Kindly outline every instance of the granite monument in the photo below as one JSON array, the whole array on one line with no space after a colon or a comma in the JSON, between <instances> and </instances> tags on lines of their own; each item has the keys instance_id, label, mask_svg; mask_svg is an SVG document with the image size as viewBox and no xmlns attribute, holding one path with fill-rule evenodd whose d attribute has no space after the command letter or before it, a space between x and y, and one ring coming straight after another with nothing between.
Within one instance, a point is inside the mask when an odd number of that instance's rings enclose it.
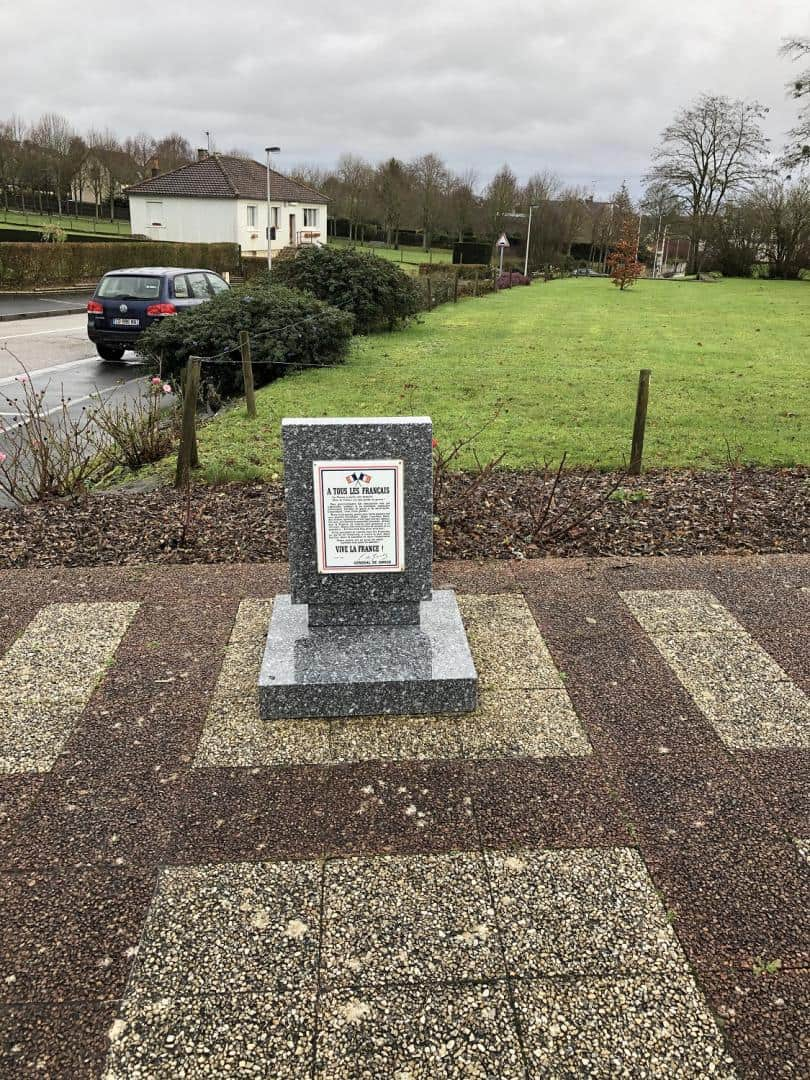
<instances>
[{"instance_id":1,"label":"granite monument","mask_svg":"<svg viewBox=\"0 0 810 1080\"><path fill-rule=\"evenodd\" d=\"M276 597L259 679L260 716L264 719L388 714L426 715L472 711L477 703L477 676L453 591L432 589L432 423L426 416L360 419L284 419L282 426L291 593Z\"/></svg>"}]
</instances>

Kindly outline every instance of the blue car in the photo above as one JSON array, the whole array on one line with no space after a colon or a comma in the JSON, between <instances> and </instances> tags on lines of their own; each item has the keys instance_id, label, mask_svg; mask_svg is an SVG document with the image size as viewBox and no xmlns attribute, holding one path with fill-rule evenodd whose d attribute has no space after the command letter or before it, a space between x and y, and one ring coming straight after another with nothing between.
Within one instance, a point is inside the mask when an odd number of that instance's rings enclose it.
<instances>
[{"instance_id":1,"label":"blue car","mask_svg":"<svg viewBox=\"0 0 810 1080\"><path fill-rule=\"evenodd\" d=\"M229 289L228 283L216 273L206 269L144 267L109 271L99 282L92 298L87 304L88 322L87 331L89 339L94 342L101 361L118 362L126 349L134 348L141 332L157 320L175 315L186 308L198 305Z\"/></svg>"}]
</instances>

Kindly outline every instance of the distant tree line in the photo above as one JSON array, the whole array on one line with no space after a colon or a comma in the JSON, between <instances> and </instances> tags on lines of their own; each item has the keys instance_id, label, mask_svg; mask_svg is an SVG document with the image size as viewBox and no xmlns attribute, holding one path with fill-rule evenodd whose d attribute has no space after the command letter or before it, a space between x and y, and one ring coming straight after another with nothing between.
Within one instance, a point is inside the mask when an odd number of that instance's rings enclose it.
<instances>
[{"instance_id":1,"label":"distant tree line","mask_svg":"<svg viewBox=\"0 0 810 1080\"><path fill-rule=\"evenodd\" d=\"M175 131L159 139L141 133L121 139L108 129L80 133L59 113L46 113L30 125L15 117L0 121L0 204L5 209L66 212L81 203L93 205L97 216L113 216L115 203L123 187L148 177L153 169L166 172L192 160L194 153L188 141Z\"/></svg>"}]
</instances>

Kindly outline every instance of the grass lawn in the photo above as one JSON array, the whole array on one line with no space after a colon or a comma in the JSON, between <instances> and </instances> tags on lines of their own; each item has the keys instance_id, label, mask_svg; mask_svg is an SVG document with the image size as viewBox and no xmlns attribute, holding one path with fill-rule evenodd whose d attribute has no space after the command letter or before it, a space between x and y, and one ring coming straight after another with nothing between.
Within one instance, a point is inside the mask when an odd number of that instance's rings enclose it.
<instances>
[{"instance_id":1,"label":"grass lawn","mask_svg":"<svg viewBox=\"0 0 810 1080\"><path fill-rule=\"evenodd\" d=\"M347 365L291 374L258 392L258 420L248 422L241 403L200 430L201 474L209 481L270 477L280 468L280 419L285 416L430 414L437 437L445 445L466 436L494 416L499 401L506 402L499 416L476 440L481 461L506 450L505 467L527 467L568 454L568 464L615 468L629 455L638 373L641 367L652 368L645 459L646 466L722 466L727 460L727 442L742 461L766 464L810 463L810 283L725 280L717 283L642 281L635 289L621 293L607 280L565 279L438 308L401 332L355 339ZM471 465L469 453L460 464Z\"/></svg>"},{"instance_id":2,"label":"grass lawn","mask_svg":"<svg viewBox=\"0 0 810 1080\"><path fill-rule=\"evenodd\" d=\"M452 263L452 251L447 249L434 248L430 251L425 251L420 247L414 247L402 246L398 249L365 245L358 243L350 243L345 238L329 238L329 244L339 247L355 247L363 251L368 251L388 260L403 264L411 264L415 266L421 263Z\"/></svg>"},{"instance_id":3,"label":"grass lawn","mask_svg":"<svg viewBox=\"0 0 810 1080\"><path fill-rule=\"evenodd\" d=\"M84 216L54 215L43 215L33 212L26 213L0 209L0 239L2 239L2 226L6 225L10 228L28 230L40 234L44 225L58 225L68 232L94 233L102 237L106 235L127 236L131 234L130 222L121 220L111 221L102 217L98 219Z\"/></svg>"}]
</instances>

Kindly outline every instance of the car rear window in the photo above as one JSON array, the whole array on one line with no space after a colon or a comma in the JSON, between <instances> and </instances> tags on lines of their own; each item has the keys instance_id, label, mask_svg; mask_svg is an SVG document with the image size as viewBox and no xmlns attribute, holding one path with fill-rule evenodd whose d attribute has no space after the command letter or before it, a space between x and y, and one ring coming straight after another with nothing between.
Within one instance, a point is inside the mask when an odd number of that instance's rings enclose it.
<instances>
[{"instance_id":1,"label":"car rear window","mask_svg":"<svg viewBox=\"0 0 810 1080\"><path fill-rule=\"evenodd\" d=\"M140 275L108 275L103 278L98 287L96 295L102 298L148 300L157 299L160 295L161 281L159 277Z\"/></svg>"}]
</instances>

